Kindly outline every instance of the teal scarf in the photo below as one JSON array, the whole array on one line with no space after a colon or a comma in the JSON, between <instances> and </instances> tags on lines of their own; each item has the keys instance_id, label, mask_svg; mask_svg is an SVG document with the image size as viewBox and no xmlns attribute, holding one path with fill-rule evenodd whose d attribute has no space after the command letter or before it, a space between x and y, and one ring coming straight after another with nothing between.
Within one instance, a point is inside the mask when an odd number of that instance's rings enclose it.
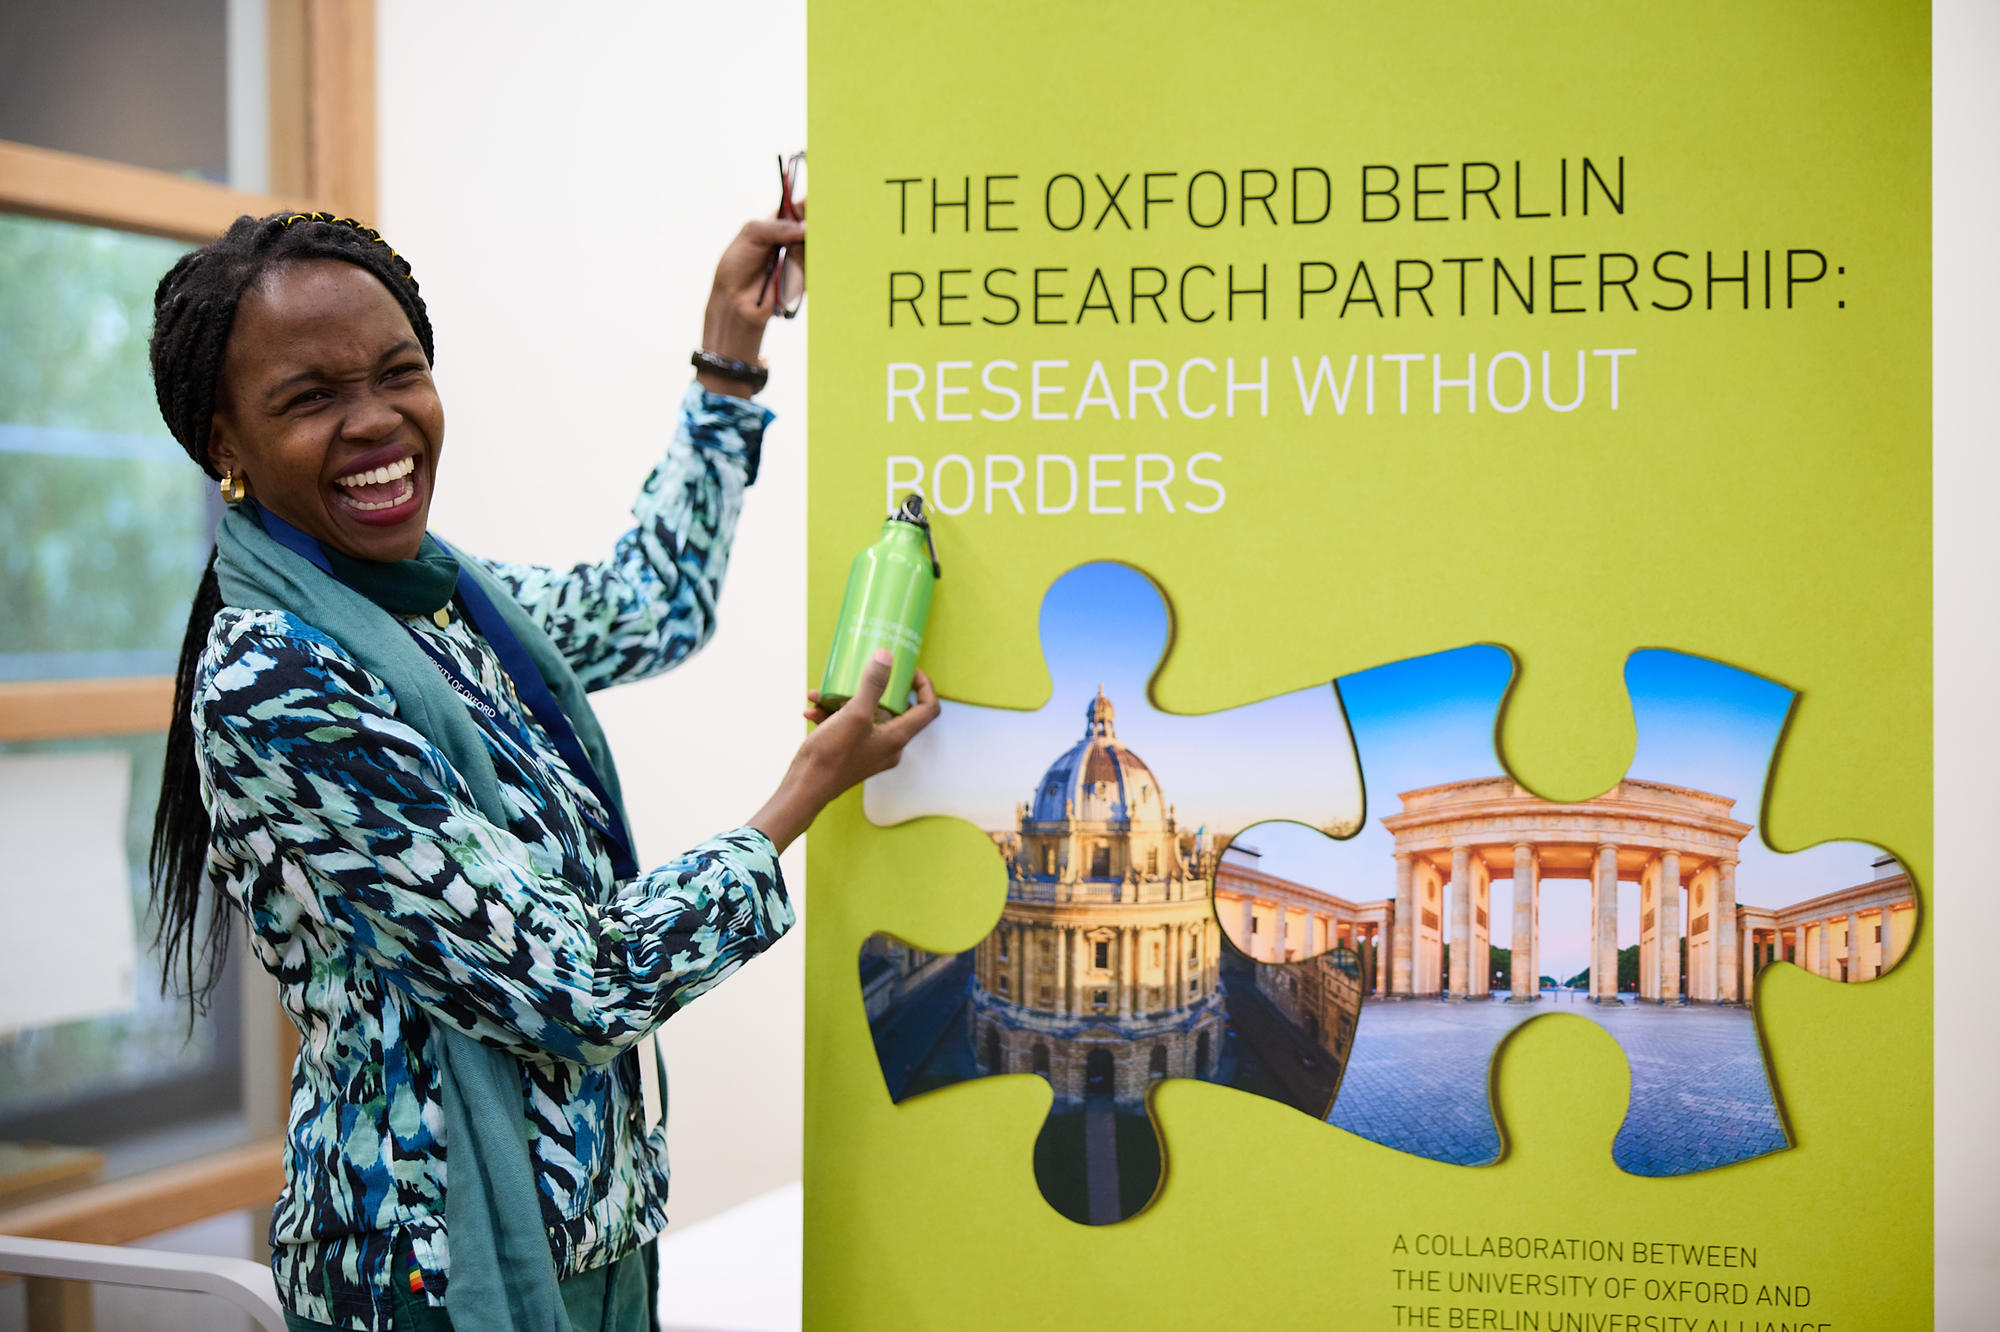
<instances>
[{"instance_id":1,"label":"teal scarf","mask_svg":"<svg viewBox=\"0 0 2000 1332\"><path fill-rule=\"evenodd\" d=\"M451 1254L446 1307L455 1326L485 1332L572 1332L543 1226L524 1115L522 1068L509 1054L481 1044L440 1019L433 1023L435 1053L442 1076L448 1175L445 1222ZM252 513L232 507L218 527L216 571L224 605L289 612L328 636L390 688L401 718L439 748L466 782L481 812L504 827L508 811L479 724L436 667L383 605L326 573L270 536ZM622 815L622 797L608 746L581 686L552 639L514 603L511 593L474 561L464 561L463 573L482 586L549 686ZM396 605L401 594L380 584L401 583L401 592L427 600L442 571L438 556L458 563L447 548L427 537L421 557L369 581L366 569L356 579Z\"/></svg>"}]
</instances>

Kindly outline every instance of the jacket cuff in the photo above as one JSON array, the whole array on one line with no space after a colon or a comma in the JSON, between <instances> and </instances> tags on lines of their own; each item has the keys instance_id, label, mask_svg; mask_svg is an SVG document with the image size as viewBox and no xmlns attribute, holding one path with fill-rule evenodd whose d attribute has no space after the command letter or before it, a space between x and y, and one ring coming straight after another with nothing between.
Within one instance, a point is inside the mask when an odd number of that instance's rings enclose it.
<instances>
[{"instance_id":1,"label":"jacket cuff","mask_svg":"<svg viewBox=\"0 0 2000 1332\"><path fill-rule=\"evenodd\" d=\"M752 400L708 392L696 381L692 381L683 397L682 410L689 439L697 448L732 458L745 468L745 485L754 484L758 476L764 430L775 417L775 412Z\"/></svg>"}]
</instances>

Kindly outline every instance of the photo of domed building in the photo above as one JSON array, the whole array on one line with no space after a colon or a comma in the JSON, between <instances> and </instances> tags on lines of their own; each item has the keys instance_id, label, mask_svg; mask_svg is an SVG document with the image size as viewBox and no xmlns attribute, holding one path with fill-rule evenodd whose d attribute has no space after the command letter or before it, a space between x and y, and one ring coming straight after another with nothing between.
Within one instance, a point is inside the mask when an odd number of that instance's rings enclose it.
<instances>
[{"instance_id":1,"label":"photo of domed building","mask_svg":"<svg viewBox=\"0 0 2000 1332\"><path fill-rule=\"evenodd\" d=\"M1164 1077L1209 1078L1220 1058L1224 1021L1220 967L1222 938L1209 901L1214 859L1204 834L1182 831L1155 775L1115 734L1115 706L1100 690L1087 706L1083 738L1051 764L1010 830L993 834L1009 864L1008 894L1000 925L974 952L976 1053L983 1073L1033 1072L1050 1080L1059 1109L1077 1106L1090 1094L1108 1094L1121 1110L1141 1110L1149 1083Z\"/></svg>"},{"instance_id":2,"label":"photo of domed building","mask_svg":"<svg viewBox=\"0 0 2000 1332\"><path fill-rule=\"evenodd\" d=\"M1331 1111L1359 1017L1363 976L1354 949L1343 945L1301 961L1252 957L1232 945L1215 916L1217 874L1244 876L1225 839L1183 826L1160 778L1117 734L1115 704L1100 686L1082 710L1083 734L1048 764L1007 828L988 832L1008 867L1007 899L995 928L968 953L938 954L878 933L862 947L860 980L874 1044L893 1101L957 1082L999 1074L1040 1075L1053 1089L1052 1113L1036 1145L1036 1174L1049 1203L1074 1220L1100 1225L1143 1209L1160 1177L1159 1147L1146 1111L1149 1089L1167 1078L1196 1079L1258 1092L1322 1119ZM1264 875L1296 897L1312 890Z\"/></svg>"}]
</instances>

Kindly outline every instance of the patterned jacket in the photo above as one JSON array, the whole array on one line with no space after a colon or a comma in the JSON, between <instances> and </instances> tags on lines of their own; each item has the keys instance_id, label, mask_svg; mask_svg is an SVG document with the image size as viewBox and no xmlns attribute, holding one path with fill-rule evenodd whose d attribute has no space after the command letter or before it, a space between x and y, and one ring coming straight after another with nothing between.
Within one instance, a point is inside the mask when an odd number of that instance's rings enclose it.
<instances>
[{"instance_id":1,"label":"patterned jacket","mask_svg":"<svg viewBox=\"0 0 2000 1332\"><path fill-rule=\"evenodd\" d=\"M590 819L608 820L518 699L488 645L460 618L412 621L530 736L531 747L488 726L486 744L513 810L504 828L485 818L445 756L399 717L387 688L327 637L288 613L228 608L217 616L201 663L193 716L204 798L214 824L208 870L248 918L255 955L278 980L282 1005L302 1034L288 1119L285 1188L272 1219L273 1266L285 1305L304 1318L372 1331L389 1325L391 1281L412 1283L440 1302L450 1267L443 1221L448 1166L431 1027L443 1020L520 1058L542 1213L560 1277L587 1270L631 1250L663 1229L668 1180L664 1127L644 1124L636 1058L618 1058L646 1033L779 938L794 920L772 844L754 828L732 830L622 884ZM680 662L707 640L745 487L754 479L766 410L690 386L672 449L649 478L610 561L561 571L500 563L487 565L555 640L588 690L645 677Z\"/></svg>"}]
</instances>

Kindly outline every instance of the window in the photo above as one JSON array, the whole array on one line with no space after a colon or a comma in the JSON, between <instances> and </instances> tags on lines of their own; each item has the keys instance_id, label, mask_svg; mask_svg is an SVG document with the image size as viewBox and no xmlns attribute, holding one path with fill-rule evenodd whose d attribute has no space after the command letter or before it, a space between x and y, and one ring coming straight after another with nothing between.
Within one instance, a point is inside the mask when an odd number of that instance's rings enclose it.
<instances>
[{"instance_id":1,"label":"window","mask_svg":"<svg viewBox=\"0 0 2000 1332\"><path fill-rule=\"evenodd\" d=\"M1102 1012L1109 1008L1110 1000L1110 991L1105 989L1098 989L1093 992L1093 1006L1097 1011Z\"/></svg>"},{"instance_id":2,"label":"window","mask_svg":"<svg viewBox=\"0 0 2000 1332\"><path fill-rule=\"evenodd\" d=\"M1156 877L1159 873L1160 857L1158 847L1154 846L1148 849L1148 874Z\"/></svg>"},{"instance_id":3,"label":"window","mask_svg":"<svg viewBox=\"0 0 2000 1332\"><path fill-rule=\"evenodd\" d=\"M145 866L165 747L166 708L188 606L205 561L216 511L210 485L170 438L155 405L147 361L153 286L189 244L105 228L0 213L0 373L0 606L0 687L29 700L38 689L87 688L111 696L134 693L134 677L153 679L153 698L124 725L105 726L79 708L66 724L44 707L0 724L0 765L27 762L54 752L120 761L131 778L120 825L106 831L121 839L129 876L130 930L142 942L134 1006L121 1012L49 1023L0 1038L0 1138L106 1145L145 1128L238 1115L243 1043L237 976L220 982L215 1009L188 1031L183 1004L160 993L160 959L143 945L147 892Z\"/></svg>"},{"instance_id":4,"label":"window","mask_svg":"<svg viewBox=\"0 0 2000 1332\"><path fill-rule=\"evenodd\" d=\"M998 992L1003 995L1009 994L1009 977L1004 973L999 975L998 980Z\"/></svg>"},{"instance_id":5,"label":"window","mask_svg":"<svg viewBox=\"0 0 2000 1332\"><path fill-rule=\"evenodd\" d=\"M1094 952L1094 967L1099 970L1107 970L1110 965L1110 942L1106 940L1097 940L1093 942Z\"/></svg>"},{"instance_id":6,"label":"window","mask_svg":"<svg viewBox=\"0 0 2000 1332\"><path fill-rule=\"evenodd\" d=\"M138 6L81 0L26 8L8 32L11 82L0 106L0 378L0 758L93 750L129 762L131 785L121 832L132 881L135 932L143 937L144 866L181 632L218 509L212 487L170 439L154 405L147 360L153 286L181 252L224 231L238 215L317 207L369 219L375 212L373 111L373 21L331 25L308 50L304 27L263 30L265 3ZM158 959L142 949L135 1007L119 1014L40 1026L0 1038L0 1139L44 1138L109 1152L106 1177L133 1175L115 1190L81 1189L61 1202L65 1225L112 1244L139 1238L164 1204L191 1219L270 1204L273 1157L289 1100L290 1026L278 1015L262 968L226 966L209 1011L187 1036L182 1007L158 996ZM148 1179L155 1157L119 1151L132 1134L168 1128L205 1152L175 1183Z\"/></svg>"},{"instance_id":7,"label":"window","mask_svg":"<svg viewBox=\"0 0 2000 1332\"><path fill-rule=\"evenodd\" d=\"M1152 947L1152 965L1157 968L1163 965L1163 944L1156 940Z\"/></svg>"},{"instance_id":8,"label":"window","mask_svg":"<svg viewBox=\"0 0 2000 1332\"><path fill-rule=\"evenodd\" d=\"M1252 935L1260 933L1260 919L1253 914L1250 922Z\"/></svg>"},{"instance_id":9,"label":"window","mask_svg":"<svg viewBox=\"0 0 2000 1332\"><path fill-rule=\"evenodd\" d=\"M230 60L230 29L245 17L245 8L216 0L168 5L132 5L113 0L68 0L63 4L13 7L8 17L9 87L0 104L0 138L254 190L265 190L270 164L257 158L268 136L268 107L256 104L268 76L261 60Z\"/></svg>"},{"instance_id":10,"label":"window","mask_svg":"<svg viewBox=\"0 0 2000 1332\"><path fill-rule=\"evenodd\" d=\"M188 245L93 227L0 215L0 345L13 349L0 365L0 599L0 680L15 681L172 675L189 603L206 558L214 519L209 484L169 436L156 408L147 363L153 285Z\"/></svg>"},{"instance_id":11,"label":"window","mask_svg":"<svg viewBox=\"0 0 2000 1332\"><path fill-rule=\"evenodd\" d=\"M1108 878L1111 874L1111 862L1109 845L1099 844L1092 847L1091 854L1091 878Z\"/></svg>"},{"instance_id":12,"label":"window","mask_svg":"<svg viewBox=\"0 0 2000 1332\"><path fill-rule=\"evenodd\" d=\"M1046 844L1042 847L1041 866L1041 872L1046 875L1054 875L1056 868L1055 847L1051 844Z\"/></svg>"}]
</instances>

